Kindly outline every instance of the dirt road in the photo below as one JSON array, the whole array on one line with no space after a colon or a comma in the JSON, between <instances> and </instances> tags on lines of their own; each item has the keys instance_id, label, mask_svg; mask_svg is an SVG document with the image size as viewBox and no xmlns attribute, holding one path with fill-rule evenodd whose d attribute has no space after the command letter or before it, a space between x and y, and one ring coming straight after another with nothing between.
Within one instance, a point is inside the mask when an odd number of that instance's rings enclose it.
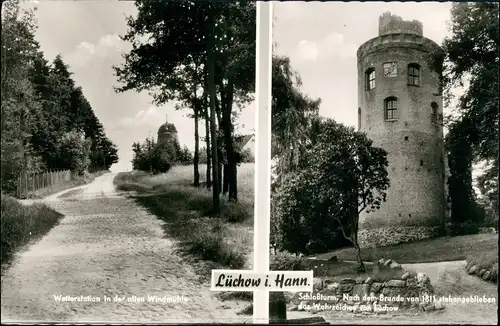
<instances>
[{"instance_id":1,"label":"dirt road","mask_svg":"<svg viewBox=\"0 0 500 326\"><path fill-rule=\"evenodd\" d=\"M12 266L5 274L2 281L1 306L2 322L17 321L144 322L227 322L242 321L243 317L235 314L245 306L237 302L220 302L209 289L209 283L198 278L192 266L184 261L175 251L176 243L164 237L161 221L137 205L132 199L121 196L116 192L112 182L115 174L110 173L97 178L93 183L79 188L72 196L58 199L59 193L42 200L65 215L64 219L39 241L17 255ZM64 296L77 297L88 301L64 301ZM147 302L157 295L159 302Z\"/></svg>"},{"instance_id":2,"label":"dirt road","mask_svg":"<svg viewBox=\"0 0 500 326\"><path fill-rule=\"evenodd\" d=\"M438 298L442 296L457 298L467 298L476 296L496 299L496 304L468 303L444 303L446 309L429 313L398 313L383 315L360 315L356 316L352 313L332 312L318 314L333 324L446 324L497 325L498 294L496 285L482 280L475 276L469 275L464 271L465 261L453 261L447 262L412 264L402 264L403 268L425 273L429 276ZM287 318L298 318L310 316L310 312L287 312Z\"/></svg>"}]
</instances>

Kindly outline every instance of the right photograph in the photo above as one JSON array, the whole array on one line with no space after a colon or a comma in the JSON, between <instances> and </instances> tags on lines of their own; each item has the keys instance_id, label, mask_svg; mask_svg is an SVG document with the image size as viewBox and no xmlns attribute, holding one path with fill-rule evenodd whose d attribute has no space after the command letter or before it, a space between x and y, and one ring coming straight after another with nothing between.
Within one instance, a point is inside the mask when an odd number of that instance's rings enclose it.
<instances>
[{"instance_id":1,"label":"right photograph","mask_svg":"<svg viewBox=\"0 0 500 326\"><path fill-rule=\"evenodd\" d=\"M269 319L314 323L357 324L497 324L498 294L498 177L499 3L443 3L279 2L274 5L272 80L272 101L270 270L314 270L314 292L271 292Z\"/></svg>"}]
</instances>

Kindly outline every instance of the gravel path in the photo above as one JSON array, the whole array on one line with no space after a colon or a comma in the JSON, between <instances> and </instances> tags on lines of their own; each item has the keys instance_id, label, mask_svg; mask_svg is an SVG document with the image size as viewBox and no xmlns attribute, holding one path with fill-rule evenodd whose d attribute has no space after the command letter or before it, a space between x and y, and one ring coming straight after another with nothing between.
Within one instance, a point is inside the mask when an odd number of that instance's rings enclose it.
<instances>
[{"instance_id":1,"label":"gravel path","mask_svg":"<svg viewBox=\"0 0 500 326\"><path fill-rule=\"evenodd\" d=\"M97 178L93 183L79 188L84 192L75 192L74 197L57 199L61 193L50 196L43 201L64 215L64 219L39 241L17 255L12 265L2 278L1 311L2 322L22 321L137 322L241 322L243 318L236 313L245 307L243 302L222 302L216 299L207 280L200 279L192 266L184 261L175 251L176 243L164 237L161 221L137 205L132 199L121 196L116 192L112 182L115 174L110 173ZM59 296L90 297L98 301L58 301ZM148 302L148 296L157 296L169 302ZM250 315L246 320L252 321Z\"/></svg>"}]
</instances>

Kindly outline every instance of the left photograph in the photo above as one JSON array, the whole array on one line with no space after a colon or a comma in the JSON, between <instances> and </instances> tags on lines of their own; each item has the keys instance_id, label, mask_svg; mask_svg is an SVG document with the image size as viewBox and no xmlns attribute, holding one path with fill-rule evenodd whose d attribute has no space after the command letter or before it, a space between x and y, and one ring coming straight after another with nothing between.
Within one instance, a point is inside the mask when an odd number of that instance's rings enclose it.
<instances>
[{"instance_id":1,"label":"left photograph","mask_svg":"<svg viewBox=\"0 0 500 326\"><path fill-rule=\"evenodd\" d=\"M210 290L211 269L251 270L253 263L254 229L255 86L256 54L256 2L168 1L2 1L1 25L1 318L2 324L29 322L180 323L225 323L252 322L252 292L215 292Z\"/></svg>"}]
</instances>

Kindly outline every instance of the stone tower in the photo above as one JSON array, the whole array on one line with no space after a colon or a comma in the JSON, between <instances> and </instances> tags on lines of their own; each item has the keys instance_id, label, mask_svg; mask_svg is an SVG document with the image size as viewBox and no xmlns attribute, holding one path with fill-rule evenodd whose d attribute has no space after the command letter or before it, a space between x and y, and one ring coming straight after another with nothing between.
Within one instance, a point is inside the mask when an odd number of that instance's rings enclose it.
<instances>
[{"instance_id":1,"label":"stone tower","mask_svg":"<svg viewBox=\"0 0 500 326\"><path fill-rule=\"evenodd\" d=\"M442 51L438 44L423 36L423 24L418 21L405 21L400 17L385 13L379 18L379 35L363 43L357 51L358 83L358 128L373 140L374 146L381 147L388 152L390 187L387 192L387 199L376 212L360 213L358 238L362 247L387 245L433 237L443 230L446 204L445 183L445 162L443 134L443 105L440 73L436 71L431 63L431 56Z\"/></svg>"}]
</instances>

